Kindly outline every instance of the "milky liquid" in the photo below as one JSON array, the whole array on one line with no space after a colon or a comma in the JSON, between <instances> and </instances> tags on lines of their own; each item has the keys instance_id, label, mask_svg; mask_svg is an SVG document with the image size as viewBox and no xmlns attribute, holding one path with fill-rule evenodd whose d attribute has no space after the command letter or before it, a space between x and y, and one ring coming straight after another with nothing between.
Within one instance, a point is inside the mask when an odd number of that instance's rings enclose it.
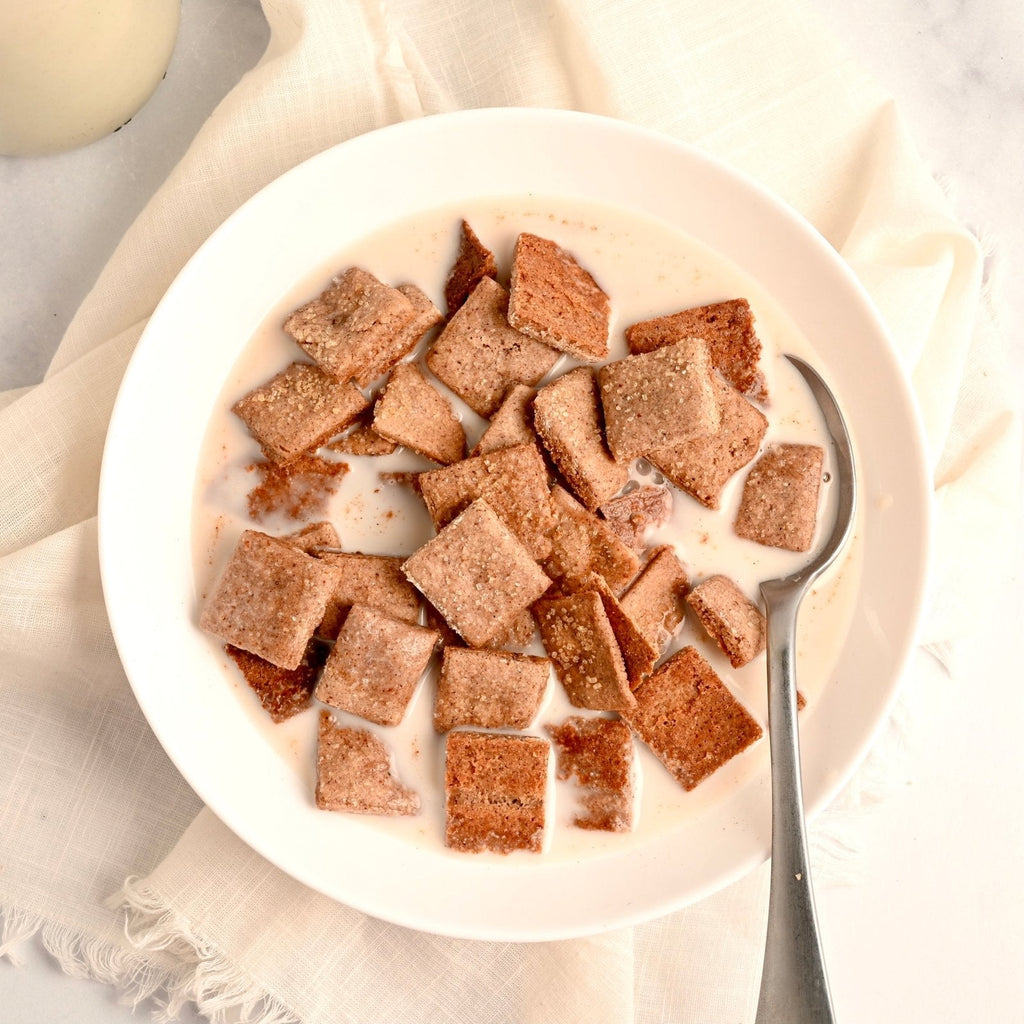
<instances>
[{"instance_id":1,"label":"milky liquid","mask_svg":"<svg viewBox=\"0 0 1024 1024\"><path fill-rule=\"evenodd\" d=\"M279 326L293 309L318 294L336 272L356 263L390 284L417 283L443 310L443 286L457 249L460 221L465 216L506 274L517 233L527 230L554 240L575 254L611 297L611 359L626 355L623 328L640 320L742 295L751 303L763 349L761 365L769 392L767 444L781 442L816 443L827 450L819 536L831 525L831 455L823 422L806 385L782 354L788 351L814 361L814 349L766 293L730 263L697 241L655 222L615 208L563 198L519 197L476 201L427 213L391 226L346 249L285 292L235 363L212 415L196 485L193 541L196 587L201 601L223 568L241 531L253 527L272 533L292 532L301 524L282 519L253 524L246 514L246 494L255 481L246 469L258 456L256 445L230 409L234 402L303 354ZM629 835L593 832L572 827L579 792L571 782L554 782L552 764L544 858L597 856L652 837L699 814L767 767L766 736L687 794L642 743L636 742L638 798L635 828ZM326 511L347 551L408 556L435 533L422 501L408 487L380 482L378 473L436 468L413 453L401 449L387 457L343 457L350 467ZM672 520L649 536L649 545L672 543L694 583L717 572L732 578L752 600L759 601L758 582L797 570L810 556L769 548L737 537L732 529L745 470L730 481L715 512L673 488ZM365 827L382 828L416 843L443 850L443 740L431 727L436 668L423 678L401 726L383 728L338 711L339 720L377 732L393 752L396 775L420 794L423 810L412 818L358 818ZM829 680L846 635L859 578L859 544L855 542L804 599L798 626L798 681L808 704L801 716L813 715L816 697ZM275 726L224 655L224 680L237 690L241 709L312 795L315 778L316 708ZM694 643L737 697L766 729L767 719L765 654L736 671L689 614L664 653ZM543 725L577 713L552 675L541 711L530 732L544 737ZM487 424L436 381L458 410L471 448ZM662 480L641 462L632 473L639 483ZM565 357L551 370L554 377L574 365ZM529 653L544 653L538 641Z\"/></svg>"}]
</instances>

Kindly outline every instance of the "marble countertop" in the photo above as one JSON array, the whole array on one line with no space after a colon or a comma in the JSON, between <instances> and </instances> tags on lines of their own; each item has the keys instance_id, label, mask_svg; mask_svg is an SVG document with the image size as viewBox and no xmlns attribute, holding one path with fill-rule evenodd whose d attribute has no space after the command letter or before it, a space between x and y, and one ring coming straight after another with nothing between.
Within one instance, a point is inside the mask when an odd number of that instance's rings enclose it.
<instances>
[{"instance_id":1,"label":"marble countertop","mask_svg":"<svg viewBox=\"0 0 1024 1024\"><path fill-rule=\"evenodd\" d=\"M1024 786L1016 724L1024 720L1024 690L1014 652L1000 639L1015 634L1024 615L1024 592L1018 559L996 596L989 630L972 643L966 672L954 680L937 668L915 674L912 685L929 692L912 703L919 715L885 797L865 815L854 880L819 887L818 906L839 1019L877 1024L1022 1020L1019 974L1024 952L1020 873L1024 855ZM4 224L5 252L0 268L0 389L30 385L41 377L72 315L132 220L176 162L209 112L262 51L267 33L257 0L184 0L182 27L170 75L131 127L77 152L35 160L0 159L0 223ZM958 217L978 234L990 254L985 267L1017 380L1024 384L1024 292L1011 284L1013 268L1024 264L1024 218L1020 213L1020 155L1024 150L1024 17L1019 0L994 0L984 5L942 0L813 0L856 55L896 99L924 157L952 197ZM30 946L24 968L0 962L0 1017L10 1024L71 1021L81 1024L125 1024L147 1018L149 1008L126 1008L102 985L63 976L39 947Z\"/></svg>"}]
</instances>

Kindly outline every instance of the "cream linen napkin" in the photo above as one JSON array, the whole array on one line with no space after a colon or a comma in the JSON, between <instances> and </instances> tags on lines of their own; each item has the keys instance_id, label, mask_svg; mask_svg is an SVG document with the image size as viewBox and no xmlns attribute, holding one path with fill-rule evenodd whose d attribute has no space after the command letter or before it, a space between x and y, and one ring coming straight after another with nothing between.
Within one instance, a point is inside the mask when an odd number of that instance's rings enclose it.
<instances>
[{"instance_id":1,"label":"cream linen napkin","mask_svg":"<svg viewBox=\"0 0 1024 1024\"><path fill-rule=\"evenodd\" d=\"M463 107L514 105L569 107L621 117L690 141L748 172L800 209L847 258L878 301L918 394L935 468L938 519L933 602L924 639L948 656L971 617L947 584L967 565L998 578L997 547L1007 537L1019 464L1019 418L999 386L1001 362L983 302L980 247L950 216L945 199L912 150L890 100L859 72L797 0L482 2L478 0L263 0L272 36L264 58L219 105L180 164L129 231L71 326L42 385L0 398L0 903L4 928L0 951L16 958L18 943L38 931L67 971L109 980L135 999L155 997L172 1019L188 999L216 1020L335 1022L700 1022L750 1019L758 981L767 878L762 870L699 905L651 924L590 939L529 946L444 940L386 925L325 899L290 880L237 840L200 803L168 762L138 711L111 642L98 581L95 513L97 476L107 420L122 372L150 313L180 267L218 224L261 186L308 156L351 136L400 119ZM841 842L854 830L865 772L818 827Z\"/></svg>"}]
</instances>

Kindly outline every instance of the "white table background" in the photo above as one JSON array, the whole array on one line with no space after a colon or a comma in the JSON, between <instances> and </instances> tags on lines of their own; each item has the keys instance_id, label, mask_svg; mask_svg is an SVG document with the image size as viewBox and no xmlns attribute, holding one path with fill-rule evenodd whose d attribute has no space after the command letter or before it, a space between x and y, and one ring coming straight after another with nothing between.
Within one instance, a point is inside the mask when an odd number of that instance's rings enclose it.
<instances>
[{"instance_id":1,"label":"white table background","mask_svg":"<svg viewBox=\"0 0 1024 1024\"><path fill-rule=\"evenodd\" d=\"M819 885L817 904L840 1024L1010 1024L1024 1021L1024 781L1019 735L1024 718L1024 679L1015 643L1024 615L1020 550L1001 581L969 581L991 604L990 626L973 643L967 669L954 681L933 665L915 673L908 696L916 717L881 800L865 813L848 880ZM263 50L267 32L257 0L184 0L181 32L169 74L149 104L121 131L78 152L27 160L0 158L0 391L40 380L69 320L128 226L172 168L209 112ZM977 232L991 250L987 275L1003 313L1015 380L1024 388L1024 289L1014 285L1014 268L1024 266L1024 4L1017 0L970 4L946 0L813 0L862 62L896 98L924 157L950 192L959 218ZM30 943L25 967L0 962L0 1020L5 1024L128 1024L147 1019L150 1007L124 1008L106 986L63 976L39 947Z\"/></svg>"}]
</instances>

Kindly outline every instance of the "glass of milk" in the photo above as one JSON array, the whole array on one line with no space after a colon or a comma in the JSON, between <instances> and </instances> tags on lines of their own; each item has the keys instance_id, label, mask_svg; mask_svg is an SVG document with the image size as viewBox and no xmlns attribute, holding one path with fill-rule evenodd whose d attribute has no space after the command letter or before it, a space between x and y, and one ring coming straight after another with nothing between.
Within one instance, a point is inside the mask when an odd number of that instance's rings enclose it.
<instances>
[{"instance_id":1,"label":"glass of milk","mask_svg":"<svg viewBox=\"0 0 1024 1024\"><path fill-rule=\"evenodd\" d=\"M0 0L0 154L23 156L56 152L84 145L117 129L132 117L152 95L167 69L178 32L180 0Z\"/></svg>"}]
</instances>

